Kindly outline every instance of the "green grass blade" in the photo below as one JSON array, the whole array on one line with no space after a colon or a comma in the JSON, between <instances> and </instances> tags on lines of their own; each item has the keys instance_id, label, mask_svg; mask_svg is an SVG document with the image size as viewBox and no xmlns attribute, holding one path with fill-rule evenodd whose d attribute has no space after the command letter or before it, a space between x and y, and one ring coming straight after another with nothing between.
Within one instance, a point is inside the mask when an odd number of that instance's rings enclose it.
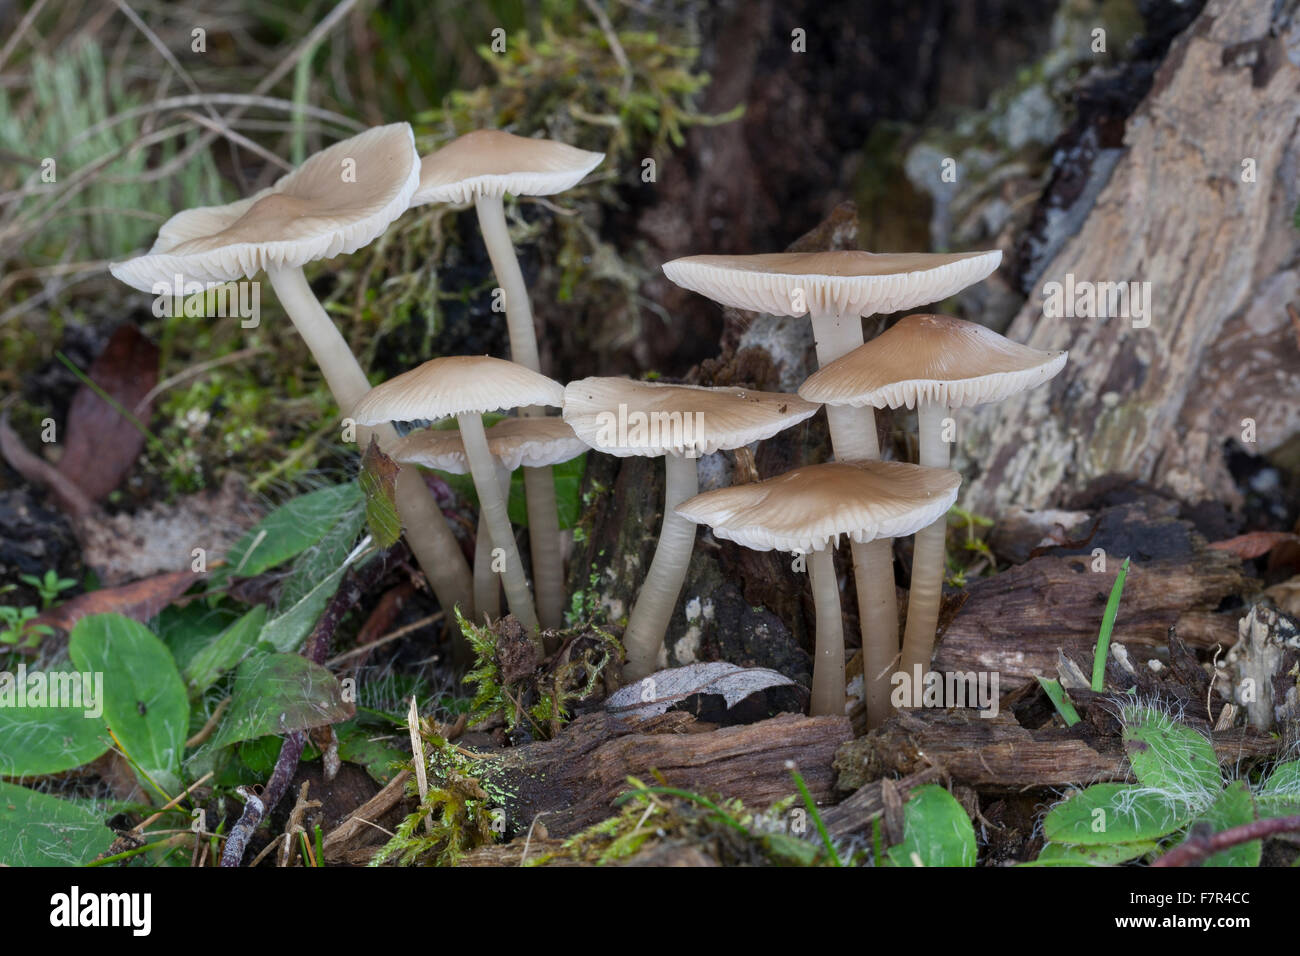
<instances>
[{"instance_id":1,"label":"green grass blade","mask_svg":"<svg viewBox=\"0 0 1300 956\"><path fill-rule=\"evenodd\" d=\"M1037 680L1068 727L1073 726L1080 722L1080 717L1063 687L1056 678L1044 678L1040 676Z\"/></svg>"},{"instance_id":2,"label":"green grass blade","mask_svg":"<svg viewBox=\"0 0 1300 956\"><path fill-rule=\"evenodd\" d=\"M1105 667L1112 633L1130 561L1127 557L1123 563L1112 588L1104 613L1095 653L1091 685L1093 692L1101 692L1104 688Z\"/></svg>"}]
</instances>

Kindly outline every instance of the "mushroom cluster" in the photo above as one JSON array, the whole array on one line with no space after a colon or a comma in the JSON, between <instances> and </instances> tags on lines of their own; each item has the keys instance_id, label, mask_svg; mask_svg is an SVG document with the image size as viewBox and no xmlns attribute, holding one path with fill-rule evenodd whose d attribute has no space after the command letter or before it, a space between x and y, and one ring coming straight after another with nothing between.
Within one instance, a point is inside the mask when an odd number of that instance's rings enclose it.
<instances>
[{"instance_id":1,"label":"mushroom cluster","mask_svg":"<svg viewBox=\"0 0 1300 956\"><path fill-rule=\"evenodd\" d=\"M889 676L901 658L892 539L917 535L902 665L929 664L942 585L945 515L955 502L961 478L948 469L949 409L995 400L1047 380L1061 368L1066 355L1027 349L974 324L940 316L909 316L867 343L861 320L941 300L988 276L1000 264L1000 252L883 255L854 251L681 258L663 265L670 280L727 306L772 314L810 317L820 369L794 394L595 377L562 384L543 375L532 308L507 227L504 196L551 195L576 185L604 159L603 154L496 130L472 131L421 160L409 124L399 123L370 130L319 152L267 189L236 203L181 212L165 223L149 253L111 267L115 277L155 294L182 282L224 283L266 274L362 446L373 438L399 465L395 497L405 536L442 606L491 620L502 613L501 598L533 640L541 642L561 625L565 576L552 467L593 449L612 455L664 458L665 496L658 542L624 629L625 679L641 680L666 662L664 639L679 603L698 524L749 549L790 551L792 584L808 572L817 622L811 710L815 714L842 714L846 707L843 624L833 555L842 535L850 542L861 625L868 723L878 725L889 713ZM407 209L430 203L473 203L508 319L510 357L439 356L374 387L315 296L302 272L307 263L350 253L376 239ZM699 493L699 457L748 447L809 419L825 407L835 458L754 482ZM480 505L472 572L419 470L423 467L471 475ZM917 408L920 462L885 461L872 408ZM529 563L521 557L506 506L511 473L522 468L528 521ZM485 428L484 415L498 410L518 414Z\"/></svg>"}]
</instances>

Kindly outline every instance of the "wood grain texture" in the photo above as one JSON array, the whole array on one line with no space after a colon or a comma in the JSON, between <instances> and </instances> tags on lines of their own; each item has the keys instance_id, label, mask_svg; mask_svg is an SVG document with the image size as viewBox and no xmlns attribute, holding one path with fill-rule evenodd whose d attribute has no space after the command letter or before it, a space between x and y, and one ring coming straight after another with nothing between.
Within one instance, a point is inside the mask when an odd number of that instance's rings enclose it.
<instances>
[{"instance_id":1,"label":"wood grain texture","mask_svg":"<svg viewBox=\"0 0 1300 956\"><path fill-rule=\"evenodd\" d=\"M962 504L979 512L997 515L1011 502L1036 508L1059 503L1096 476L1119 472L1150 480L1188 500L1235 495L1222 458L1223 443L1240 439L1242 417L1256 419L1258 443L1246 449L1268 451L1285 441L1300 421L1300 354L1284 308L1296 295L1300 234L1290 222L1297 203L1296 171L1300 150L1300 22L1286 23L1278 36L1269 36L1271 4L1250 0L1213 0L1189 30L1176 39L1145 101L1126 124L1123 155L1080 230L1050 263L1008 331L1009 337L1041 349L1069 349L1069 363L1053 382L1007 402L962 413L958 420L966 463L979 463L979 472L963 490ZM1045 318L1045 282L1063 282L1067 274L1093 282L1152 282L1150 327L1136 328L1125 318ZM1253 161L1254 182L1243 181L1243 161Z\"/></svg>"},{"instance_id":2,"label":"wood grain texture","mask_svg":"<svg viewBox=\"0 0 1300 956\"><path fill-rule=\"evenodd\" d=\"M495 788L516 794L506 808L508 821L522 834L538 815L552 837L566 837L616 812L612 801L628 789L628 775L652 783L660 774L667 784L700 793L739 799L758 810L796 791L786 762L795 762L817 802L830 802L835 778L831 766L836 750L853 736L847 717L814 718L787 714L748 725L708 730L684 713L670 713L636 725L599 712L578 718L556 739L509 749L492 758L489 774Z\"/></svg>"}]
</instances>

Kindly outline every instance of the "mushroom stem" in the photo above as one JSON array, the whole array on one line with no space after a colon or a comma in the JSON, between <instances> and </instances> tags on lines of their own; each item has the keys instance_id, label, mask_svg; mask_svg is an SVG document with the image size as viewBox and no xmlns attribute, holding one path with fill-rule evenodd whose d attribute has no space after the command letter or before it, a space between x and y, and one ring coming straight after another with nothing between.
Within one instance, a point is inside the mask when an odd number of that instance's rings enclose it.
<instances>
[{"instance_id":1,"label":"mushroom stem","mask_svg":"<svg viewBox=\"0 0 1300 956\"><path fill-rule=\"evenodd\" d=\"M510 238L505 217L502 196L480 196L476 200L476 209L481 231L494 272L504 293L508 329L512 361L540 372L540 363L535 330L527 291L515 251Z\"/></svg>"},{"instance_id":2,"label":"mushroom stem","mask_svg":"<svg viewBox=\"0 0 1300 956\"><path fill-rule=\"evenodd\" d=\"M476 614L494 620L500 617L500 600L501 582L491 569L492 557L492 540L484 510L480 508L476 534L473 568L474 597ZM497 465L498 476L503 495L508 500L510 481L510 471Z\"/></svg>"},{"instance_id":3,"label":"mushroom stem","mask_svg":"<svg viewBox=\"0 0 1300 956\"><path fill-rule=\"evenodd\" d=\"M834 546L829 542L823 549L810 552L808 561L814 600L816 623L815 655L810 704L810 715L815 716L840 715L844 714L845 694L844 642L838 584L834 566Z\"/></svg>"},{"instance_id":4,"label":"mushroom stem","mask_svg":"<svg viewBox=\"0 0 1300 956\"><path fill-rule=\"evenodd\" d=\"M676 509L682 502L698 493L698 471L696 459L670 453L664 456L666 477L665 504L660 534L654 556L631 613L623 641L627 656L623 675L629 680L641 680L656 669L665 634L680 595L694 543L697 524L676 514Z\"/></svg>"},{"instance_id":5,"label":"mushroom stem","mask_svg":"<svg viewBox=\"0 0 1300 956\"><path fill-rule=\"evenodd\" d=\"M911 675L918 664L925 673L930 667L942 595L944 571L947 519L946 514L916 533L915 539L910 592L901 666L904 673ZM919 463L923 466L946 469L949 464L949 446L942 436L944 419L949 411L943 404L918 403Z\"/></svg>"},{"instance_id":6,"label":"mushroom stem","mask_svg":"<svg viewBox=\"0 0 1300 956\"><path fill-rule=\"evenodd\" d=\"M558 509L552 467L523 467L525 497L528 507L528 531L534 583L539 619L543 629L559 628L563 622L564 598L564 566L560 543Z\"/></svg>"},{"instance_id":7,"label":"mushroom stem","mask_svg":"<svg viewBox=\"0 0 1300 956\"><path fill-rule=\"evenodd\" d=\"M476 210L481 231L495 275L504 293L511 358L515 362L540 373L540 359L530 302L516 253L509 235L502 195L476 197ZM533 571L542 626L549 628L562 624L563 595L563 563L561 555L557 506L551 468L525 469L525 497ZM520 417L542 417L546 411L538 406L519 409Z\"/></svg>"},{"instance_id":8,"label":"mushroom stem","mask_svg":"<svg viewBox=\"0 0 1300 956\"><path fill-rule=\"evenodd\" d=\"M450 609L458 605L471 612L472 583L469 567L439 507L416 469L408 465L400 465L395 490L396 504L408 543L443 609ZM369 382L347 343L312 292L300 267L267 269L267 274L278 298L323 373L336 402L345 414L370 388ZM383 448L397 440L393 426L386 424L372 428L357 426L358 447L365 448L372 433Z\"/></svg>"},{"instance_id":9,"label":"mushroom stem","mask_svg":"<svg viewBox=\"0 0 1300 956\"><path fill-rule=\"evenodd\" d=\"M899 652L897 599L894 584L892 539L878 538L866 543L851 542L863 654L864 692L869 727L879 726L892 713L890 671ZM846 406L825 406L835 458L842 461L881 459L874 412L870 405L859 410ZM858 316L811 315L819 366L824 366L864 343L861 320Z\"/></svg>"},{"instance_id":10,"label":"mushroom stem","mask_svg":"<svg viewBox=\"0 0 1300 956\"><path fill-rule=\"evenodd\" d=\"M489 450L481 415L477 413L462 413L456 417L482 512L486 519L493 550L500 549L504 554L502 579L510 612L519 620L527 634L536 641L538 623L534 603L523 570L494 461Z\"/></svg>"}]
</instances>

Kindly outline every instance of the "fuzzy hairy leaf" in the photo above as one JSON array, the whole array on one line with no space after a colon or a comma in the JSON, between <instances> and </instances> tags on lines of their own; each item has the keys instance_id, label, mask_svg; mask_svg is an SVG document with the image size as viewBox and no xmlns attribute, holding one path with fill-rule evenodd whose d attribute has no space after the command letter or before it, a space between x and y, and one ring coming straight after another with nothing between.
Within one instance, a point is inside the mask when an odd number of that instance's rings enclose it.
<instances>
[{"instance_id":1,"label":"fuzzy hairy leaf","mask_svg":"<svg viewBox=\"0 0 1300 956\"><path fill-rule=\"evenodd\" d=\"M1043 821L1044 836L1048 842L1084 845L1127 843L1153 840L1179 829L1191 816L1184 808L1173 805L1159 793L1126 784L1104 783L1088 787L1053 807Z\"/></svg>"},{"instance_id":2,"label":"fuzzy hairy leaf","mask_svg":"<svg viewBox=\"0 0 1300 956\"><path fill-rule=\"evenodd\" d=\"M80 866L107 850L115 837L97 814L74 803L7 782L0 782L0 866Z\"/></svg>"}]
</instances>

